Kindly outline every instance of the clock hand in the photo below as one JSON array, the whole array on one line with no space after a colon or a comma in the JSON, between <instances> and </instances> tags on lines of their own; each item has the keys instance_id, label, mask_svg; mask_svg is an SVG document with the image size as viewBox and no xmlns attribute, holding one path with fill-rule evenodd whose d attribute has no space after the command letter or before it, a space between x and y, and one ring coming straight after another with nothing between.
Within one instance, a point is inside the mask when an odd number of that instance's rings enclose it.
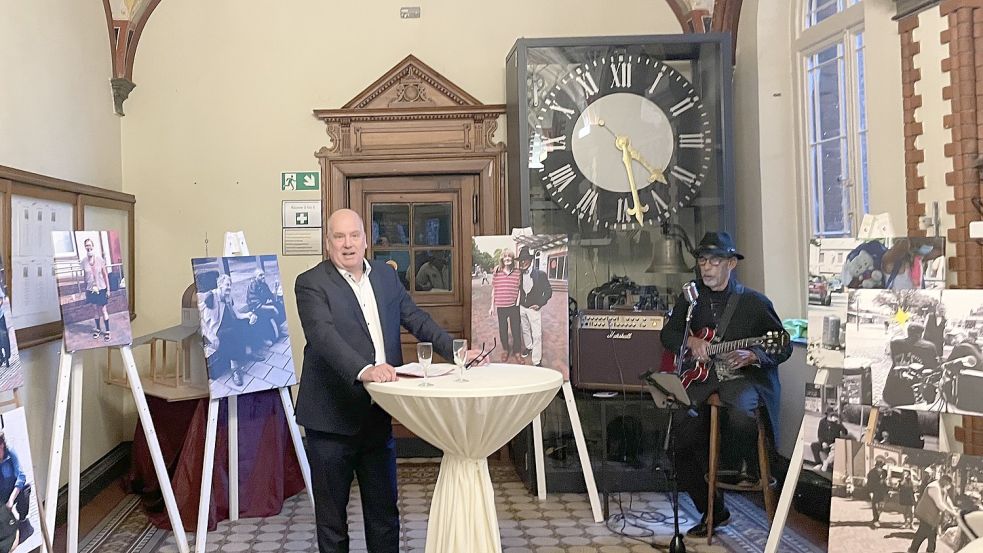
<instances>
[{"instance_id":1,"label":"clock hand","mask_svg":"<svg viewBox=\"0 0 983 553\"><path fill-rule=\"evenodd\" d=\"M659 182L663 184L668 184L666 177L662 171L654 167L643 158L636 149L627 144L628 138L625 137L628 153L633 160L637 161L650 173L649 182ZM611 133L616 139L616 144L619 137L608 127L602 119L598 119L596 124Z\"/></svg>"},{"instance_id":2,"label":"clock hand","mask_svg":"<svg viewBox=\"0 0 983 553\"><path fill-rule=\"evenodd\" d=\"M649 183L658 181L663 184L668 184L664 172L654 167L643 158L641 156L637 150L629 146L628 152L632 159L639 162L650 174Z\"/></svg>"},{"instance_id":3,"label":"clock hand","mask_svg":"<svg viewBox=\"0 0 983 553\"><path fill-rule=\"evenodd\" d=\"M630 216L634 215L639 224L644 224L644 215L649 209L648 205L641 204L634 178L632 164L632 158L629 152L630 147L628 137L620 136L616 138L616 145L622 152L622 160L627 173L631 192L633 205L627 208L626 213Z\"/></svg>"}]
</instances>

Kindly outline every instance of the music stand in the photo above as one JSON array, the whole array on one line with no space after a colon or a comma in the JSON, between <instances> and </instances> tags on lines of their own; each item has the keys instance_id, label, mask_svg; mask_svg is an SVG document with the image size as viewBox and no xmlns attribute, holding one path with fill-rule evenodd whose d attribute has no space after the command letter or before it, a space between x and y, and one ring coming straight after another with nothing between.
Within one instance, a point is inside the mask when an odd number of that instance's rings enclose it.
<instances>
[{"instance_id":1,"label":"music stand","mask_svg":"<svg viewBox=\"0 0 983 553\"><path fill-rule=\"evenodd\" d=\"M672 373L649 373L644 376L648 389L657 407L667 410L669 415L668 428L670 463L669 477L673 514L674 534L669 546L669 553L686 553L684 540L679 528L679 516L678 487L675 465L676 450L675 441L672 437L673 418L676 411L690 412L694 407L679 377Z\"/></svg>"}]
</instances>

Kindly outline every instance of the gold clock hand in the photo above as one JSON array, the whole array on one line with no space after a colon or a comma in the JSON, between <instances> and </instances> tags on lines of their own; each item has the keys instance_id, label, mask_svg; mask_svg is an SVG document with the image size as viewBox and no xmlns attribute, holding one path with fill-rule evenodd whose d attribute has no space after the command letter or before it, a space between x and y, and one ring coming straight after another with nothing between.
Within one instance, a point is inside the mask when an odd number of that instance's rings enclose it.
<instances>
[{"instance_id":1,"label":"gold clock hand","mask_svg":"<svg viewBox=\"0 0 983 553\"><path fill-rule=\"evenodd\" d=\"M648 182L659 182L663 184L668 184L667 180L663 172L651 165L648 161L641 157L638 151L628 144L628 153L632 159L639 162L650 174ZM619 137L606 125L604 119L598 119L595 125L602 127L610 133L616 138L616 144ZM627 145L628 143L628 137L624 137Z\"/></svg>"},{"instance_id":2,"label":"gold clock hand","mask_svg":"<svg viewBox=\"0 0 983 553\"><path fill-rule=\"evenodd\" d=\"M649 209L648 205L641 204L634 178L632 164L632 158L629 152L630 145L628 137L620 136L616 138L616 145L622 152L622 160L627 173L633 202L632 206L627 208L626 213L630 216L634 216L640 224L644 224L644 215Z\"/></svg>"},{"instance_id":3,"label":"gold clock hand","mask_svg":"<svg viewBox=\"0 0 983 553\"><path fill-rule=\"evenodd\" d=\"M650 173L649 182L655 182L657 181L663 184L667 184L667 179L662 171L654 167L643 158L641 156L637 150L629 146L628 152L633 160L637 161Z\"/></svg>"}]
</instances>

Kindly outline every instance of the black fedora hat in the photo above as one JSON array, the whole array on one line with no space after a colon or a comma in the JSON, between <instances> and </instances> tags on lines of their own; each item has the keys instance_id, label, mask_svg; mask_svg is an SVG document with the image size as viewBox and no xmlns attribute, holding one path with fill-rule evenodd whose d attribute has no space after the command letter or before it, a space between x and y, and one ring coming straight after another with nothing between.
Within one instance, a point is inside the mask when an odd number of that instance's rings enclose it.
<instances>
[{"instance_id":1,"label":"black fedora hat","mask_svg":"<svg viewBox=\"0 0 983 553\"><path fill-rule=\"evenodd\" d=\"M696 248L696 256L709 255L721 257L734 257L740 260L745 257L737 251L735 244L728 232L707 232L702 239Z\"/></svg>"},{"instance_id":2,"label":"black fedora hat","mask_svg":"<svg viewBox=\"0 0 983 553\"><path fill-rule=\"evenodd\" d=\"M527 246L521 247L518 256L515 258L518 260L530 260L534 259L534 257Z\"/></svg>"}]
</instances>

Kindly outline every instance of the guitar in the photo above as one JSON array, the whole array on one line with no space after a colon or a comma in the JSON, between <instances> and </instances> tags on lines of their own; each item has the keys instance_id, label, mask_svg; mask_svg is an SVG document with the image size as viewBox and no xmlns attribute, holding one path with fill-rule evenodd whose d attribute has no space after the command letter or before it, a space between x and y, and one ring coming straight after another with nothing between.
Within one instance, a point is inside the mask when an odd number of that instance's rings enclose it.
<instances>
[{"instance_id":1,"label":"guitar","mask_svg":"<svg viewBox=\"0 0 983 553\"><path fill-rule=\"evenodd\" d=\"M782 330L769 331L763 336L723 342L716 341L715 330L706 326L694 332L692 336L711 342L706 351L711 360L707 362L696 360L688 350L683 360L683 370L679 376L685 389L695 382L704 382L708 379L713 362L712 358L717 355L756 346L761 346L767 354L772 355L779 353L787 347L790 339L788 333ZM663 372L675 372L677 355L665 350L663 361Z\"/></svg>"}]
</instances>

